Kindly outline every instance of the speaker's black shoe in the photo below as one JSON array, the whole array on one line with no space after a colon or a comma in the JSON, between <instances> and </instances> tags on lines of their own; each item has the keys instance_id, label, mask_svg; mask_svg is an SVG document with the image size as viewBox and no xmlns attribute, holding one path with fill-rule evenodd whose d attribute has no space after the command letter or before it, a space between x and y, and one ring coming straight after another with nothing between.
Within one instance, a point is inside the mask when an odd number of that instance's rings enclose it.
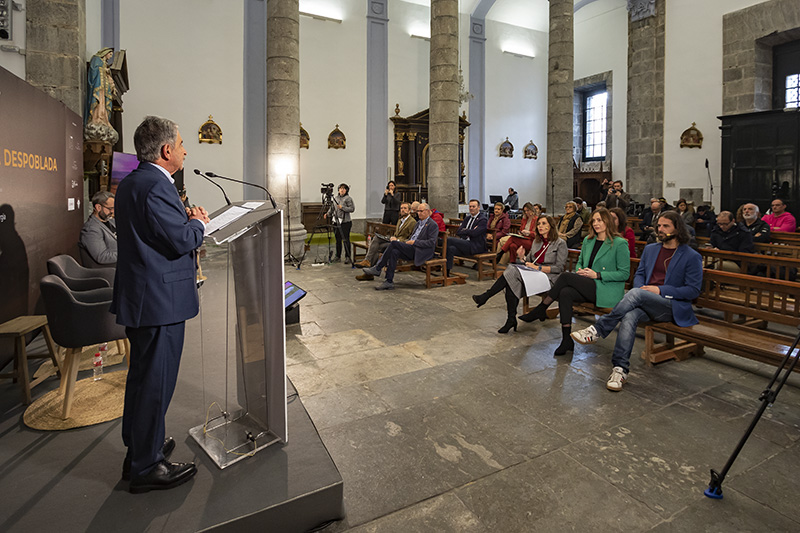
<instances>
[{"instance_id":1,"label":"speaker's black shoe","mask_svg":"<svg viewBox=\"0 0 800 533\"><path fill-rule=\"evenodd\" d=\"M178 486L190 480L197 472L196 466L192 463L171 463L165 460L156 465L148 474L131 479L129 491L135 494L148 492L152 490L167 490Z\"/></svg>"},{"instance_id":2,"label":"speaker's black shoe","mask_svg":"<svg viewBox=\"0 0 800 533\"><path fill-rule=\"evenodd\" d=\"M167 437L164 442L162 450L165 460L169 458L172 452L174 451L176 444L172 437ZM128 481L130 480L131 460L129 455L126 455L123 463L122 478L123 480Z\"/></svg>"},{"instance_id":3,"label":"speaker's black shoe","mask_svg":"<svg viewBox=\"0 0 800 533\"><path fill-rule=\"evenodd\" d=\"M563 338L561 343L554 352L554 356L560 356L564 355L568 352L574 352L574 341L569 334L564 338Z\"/></svg>"}]
</instances>

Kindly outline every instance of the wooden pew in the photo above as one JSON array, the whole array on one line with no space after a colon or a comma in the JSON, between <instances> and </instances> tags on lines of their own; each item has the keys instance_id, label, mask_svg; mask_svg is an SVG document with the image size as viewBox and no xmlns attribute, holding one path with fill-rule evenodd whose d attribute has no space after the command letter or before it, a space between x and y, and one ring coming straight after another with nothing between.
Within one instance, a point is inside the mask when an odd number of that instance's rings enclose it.
<instances>
[{"instance_id":1,"label":"wooden pew","mask_svg":"<svg viewBox=\"0 0 800 533\"><path fill-rule=\"evenodd\" d=\"M396 230L396 225L388 224L384 224L380 222L367 221L366 224L365 236L374 238L375 233L379 233L385 235L393 235ZM352 249L352 256L353 264L365 259L369 244L369 240L363 241L351 241Z\"/></svg>"},{"instance_id":2,"label":"wooden pew","mask_svg":"<svg viewBox=\"0 0 800 533\"><path fill-rule=\"evenodd\" d=\"M495 279L500 275L497 266L496 244L497 239L494 238L490 241L486 241L491 243L491 251L467 256L454 256L454 264L462 265L466 262L473 263L477 265L478 281L483 281L484 278ZM446 224L448 234L452 237L456 237L456 232L460 226L455 224ZM488 230L486 234L496 235L496 230ZM463 277L457 274L454 276Z\"/></svg>"},{"instance_id":3,"label":"wooden pew","mask_svg":"<svg viewBox=\"0 0 800 533\"><path fill-rule=\"evenodd\" d=\"M756 275L772 278L783 279L787 281L796 281L796 277L800 264L800 259L776 255L755 254L725 251L708 248L697 249L702 256L705 269L721 270L723 261L730 261L738 264L739 272L743 274Z\"/></svg>"},{"instance_id":4,"label":"wooden pew","mask_svg":"<svg viewBox=\"0 0 800 533\"><path fill-rule=\"evenodd\" d=\"M757 328L773 323L796 327L800 324L800 306L795 305L800 295L800 284L792 282L713 270L704 270L702 291L695 303L699 308L723 312L726 318L722 320L697 313L699 324L689 327L680 327L671 322L661 322L645 323L645 347L641 357L650 364L672 359L683 360L692 354L701 355L705 346L769 364L778 365L785 355L794 337ZM666 334L666 343L655 344L654 333ZM732 322L733 315L745 316L745 324Z\"/></svg>"},{"instance_id":5,"label":"wooden pew","mask_svg":"<svg viewBox=\"0 0 800 533\"><path fill-rule=\"evenodd\" d=\"M800 246L800 233L788 232L771 232L770 237L770 241L774 243L781 244L787 244L796 246Z\"/></svg>"}]
</instances>

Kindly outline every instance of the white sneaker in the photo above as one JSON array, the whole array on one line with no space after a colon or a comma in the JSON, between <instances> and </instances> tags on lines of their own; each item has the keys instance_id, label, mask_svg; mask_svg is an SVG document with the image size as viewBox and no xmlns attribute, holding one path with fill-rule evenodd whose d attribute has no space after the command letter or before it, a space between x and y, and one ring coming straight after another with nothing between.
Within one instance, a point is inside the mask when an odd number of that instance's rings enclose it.
<instances>
[{"instance_id":1,"label":"white sneaker","mask_svg":"<svg viewBox=\"0 0 800 533\"><path fill-rule=\"evenodd\" d=\"M607 389L613 391L622 391L622 386L627 380L628 372L624 371L621 367L615 365L607 382Z\"/></svg>"},{"instance_id":2,"label":"white sneaker","mask_svg":"<svg viewBox=\"0 0 800 533\"><path fill-rule=\"evenodd\" d=\"M590 326L582 330L571 333L571 337L576 341L582 344L592 344L598 340L599 336L594 326Z\"/></svg>"}]
</instances>

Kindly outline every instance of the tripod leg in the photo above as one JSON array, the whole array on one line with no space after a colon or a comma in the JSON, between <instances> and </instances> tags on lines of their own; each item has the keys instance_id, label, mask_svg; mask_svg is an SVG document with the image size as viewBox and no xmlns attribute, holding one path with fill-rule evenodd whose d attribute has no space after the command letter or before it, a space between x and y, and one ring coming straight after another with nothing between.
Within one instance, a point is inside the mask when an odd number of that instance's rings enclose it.
<instances>
[{"instance_id":1,"label":"tripod leg","mask_svg":"<svg viewBox=\"0 0 800 533\"><path fill-rule=\"evenodd\" d=\"M769 383L767 388L762 392L759 398L762 403L745 433L740 440L721 472L711 469L711 479L708 488L703 492L707 497L715 499L722 499L722 483L733 464L768 406L772 404L786 381L793 371L800 357L800 353L792 357L793 352L800 341L800 333L799 331L793 342ZM776 389L772 391L772 388L778 380L781 373L785 368L785 372ZM791 363L787 369L787 364L791 358Z\"/></svg>"}]
</instances>

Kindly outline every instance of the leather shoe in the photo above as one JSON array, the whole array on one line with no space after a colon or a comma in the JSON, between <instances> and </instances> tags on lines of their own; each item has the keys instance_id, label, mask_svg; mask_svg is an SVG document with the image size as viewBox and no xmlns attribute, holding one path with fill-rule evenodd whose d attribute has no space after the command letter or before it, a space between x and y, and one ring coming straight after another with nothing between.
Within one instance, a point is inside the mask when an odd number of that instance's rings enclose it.
<instances>
[{"instance_id":1,"label":"leather shoe","mask_svg":"<svg viewBox=\"0 0 800 533\"><path fill-rule=\"evenodd\" d=\"M374 276L369 274L363 274L355 276L355 280L356 279L360 281L369 281L374 280Z\"/></svg>"},{"instance_id":2,"label":"leather shoe","mask_svg":"<svg viewBox=\"0 0 800 533\"><path fill-rule=\"evenodd\" d=\"M162 451L165 460L169 458L176 446L175 440L171 437L167 437L164 442L162 449ZM122 479L126 481L130 480L131 459L129 455L126 455L123 464Z\"/></svg>"},{"instance_id":3,"label":"leather shoe","mask_svg":"<svg viewBox=\"0 0 800 533\"><path fill-rule=\"evenodd\" d=\"M167 490L178 486L188 481L197 473L197 469L194 463L171 463L165 460L159 463L146 475L133 478L130 483L129 491L134 494L144 493L153 490Z\"/></svg>"},{"instance_id":4,"label":"leather shoe","mask_svg":"<svg viewBox=\"0 0 800 533\"><path fill-rule=\"evenodd\" d=\"M371 275L375 277L380 277L381 273L381 270L377 268L377 265L368 268L364 268L362 269L364 273L364 274Z\"/></svg>"}]
</instances>

